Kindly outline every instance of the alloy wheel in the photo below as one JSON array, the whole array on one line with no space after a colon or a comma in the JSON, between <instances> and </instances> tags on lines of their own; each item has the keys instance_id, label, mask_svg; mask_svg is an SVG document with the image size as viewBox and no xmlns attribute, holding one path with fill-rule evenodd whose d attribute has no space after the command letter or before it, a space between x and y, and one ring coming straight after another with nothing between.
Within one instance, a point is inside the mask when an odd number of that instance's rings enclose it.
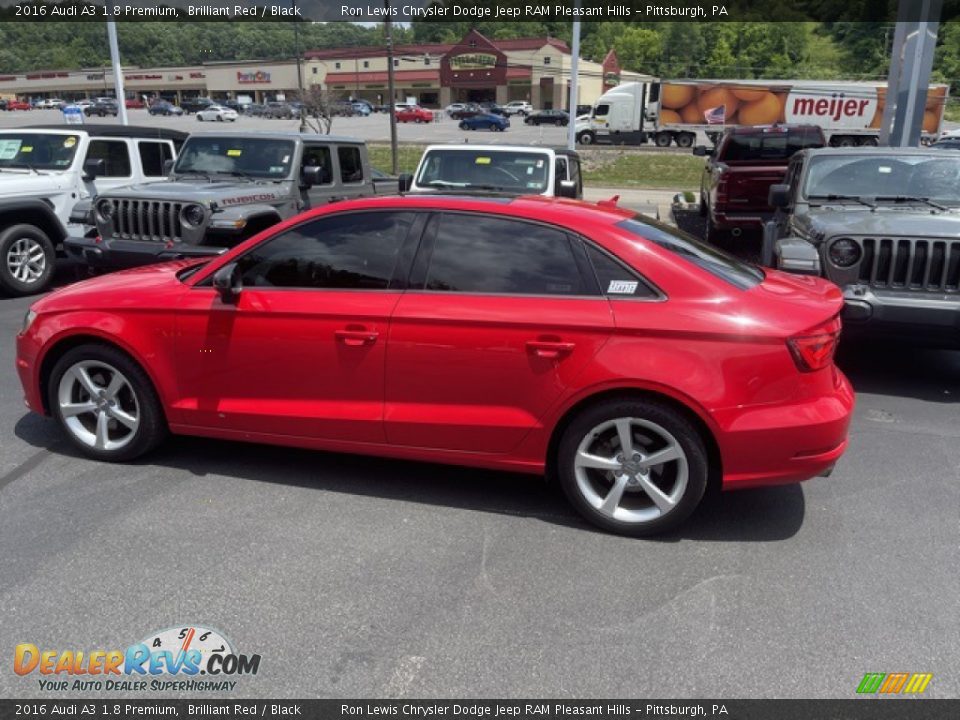
<instances>
[{"instance_id":1,"label":"alloy wheel","mask_svg":"<svg viewBox=\"0 0 960 720\"><path fill-rule=\"evenodd\" d=\"M585 501L602 515L620 522L636 524L648 523L669 513L681 502L687 487L689 467L685 452L676 437L659 424L644 419L623 417L605 421L591 429L580 442L574 457L574 472L577 486Z\"/></svg>"},{"instance_id":2,"label":"alloy wheel","mask_svg":"<svg viewBox=\"0 0 960 720\"><path fill-rule=\"evenodd\" d=\"M113 366L99 360L82 360L70 366L60 380L57 396L60 414L67 429L80 443L94 449L104 451L114 451L122 449L133 440L140 425L140 405L129 379Z\"/></svg>"},{"instance_id":3,"label":"alloy wheel","mask_svg":"<svg viewBox=\"0 0 960 720\"><path fill-rule=\"evenodd\" d=\"M22 283L28 284L36 282L42 277L46 268L46 257L43 246L37 240L27 237L23 237L14 241L8 250L6 260L7 268L12 277Z\"/></svg>"}]
</instances>

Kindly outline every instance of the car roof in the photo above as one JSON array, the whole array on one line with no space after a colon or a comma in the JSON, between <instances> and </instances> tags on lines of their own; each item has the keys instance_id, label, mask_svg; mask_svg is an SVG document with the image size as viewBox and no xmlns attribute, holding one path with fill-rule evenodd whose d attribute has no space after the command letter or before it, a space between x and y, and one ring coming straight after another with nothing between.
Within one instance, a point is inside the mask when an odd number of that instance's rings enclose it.
<instances>
[{"instance_id":1,"label":"car roof","mask_svg":"<svg viewBox=\"0 0 960 720\"><path fill-rule=\"evenodd\" d=\"M544 145L521 145L499 144L477 144L452 141L447 144L432 144L425 147L424 154L432 150L478 151L483 152L529 152L544 151L580 157L577 153L566 148Z\"/></svg>"},{"instance_id":2,"label":"car roof","mask_svg":"<svg viewBox=\"0 0 960 720\"><path fill-rule=\"evenodd\" d=\"M121 137L167 139L178 143L184 141L190 134L186 132L158 127L144 126L93 124L83 124L78 125L58 124L27 126L20 128L4 128L1 132L24 130L36 131L52 134L67 132L74 133L86 133L92 137Z\"/></svg>"},{"instance_id":3,"label":"car roof","mask_svg":"<svg viewBox=\"0 0 960 720\"><path fill-rule=\"evenodd\" d=\"M849 147L845 148L839 147L809 148L800 151L797 155L812 156L862 156L866 157L873 156L926 156L943 157L938 152L922 147L895 147L866 146L862 147Z\"/></svg>"},{"instance_id":4,"label":"car roof","mask_svg":"<svg viewBox=\"0 0 960 720\"><path fill-rule=\"evenodd\" d=\"M235 138L290 140L301 139L305 141L317 142L318 141L336 143L364 144L366 142L359 138L344 136L324 135L313 133L305 133L273 131L269 132L253 131L224 131L220 132L212 131L190 133L190 137L212 137Z\"/></svg>"}]
</instances>

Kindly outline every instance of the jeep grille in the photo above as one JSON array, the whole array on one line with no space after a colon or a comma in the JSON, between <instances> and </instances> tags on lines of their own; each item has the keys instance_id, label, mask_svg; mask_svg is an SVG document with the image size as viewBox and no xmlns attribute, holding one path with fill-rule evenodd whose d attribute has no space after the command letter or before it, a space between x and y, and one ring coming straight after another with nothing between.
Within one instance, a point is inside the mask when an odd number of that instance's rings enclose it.
<instances>
[{"instance_id":1,"label":"jeep grille","mask_svg":"<svg viewBox=\"0 0 960 720\"><path fill-rule=\"evenodd\" d=\"M960 240L896 239L866 238L862 240L863 254L859 270L859 281L876 288L956 292L960 281Z\"/></svg>"},{"instance_id":2,"label":"jeep grille","mask_svg":"<svg viewBox=\"0 0 960 720\"><path fill-rule=\"evenodd\" d=\"M115 201L114 226L114 237L134 240L163 242L180 241L182 237L180 214L183 203L174 202L119 199Z\"/></svg>"}]
</instances>

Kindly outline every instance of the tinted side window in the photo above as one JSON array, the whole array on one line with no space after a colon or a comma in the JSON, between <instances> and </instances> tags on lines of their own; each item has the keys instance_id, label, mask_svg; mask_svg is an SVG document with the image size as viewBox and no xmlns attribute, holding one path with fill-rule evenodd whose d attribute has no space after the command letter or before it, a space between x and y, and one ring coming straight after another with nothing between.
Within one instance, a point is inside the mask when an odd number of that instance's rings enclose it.
<instances>
[{"instance_id":1,"label":"tinted side window","mask_svg":"<svg viewBox=\"0 0 960 720\"><path fill-rule=\"evenodd\" d=\"M587 253L597 277L601 291L611 298L622 298L626 297L641 298L657 297L657 293L641 278L634 271L604 252L586 243Z\"/></svg>"},{"instance_id":2,"label":"tinted side window","mask_svg":"<svg viewBox=\"0 0 960 720\"><path fill-rule=\"evenodd\" d=\"M246 253L238 262L244 286L255 287L352 289L386 289L394 270L401 246L414 218L414 213L372 212L339 215L308 222L284 233Z\"/></svg>"},{"instance_id":3,"label":"tinted side window","mask_svg":"<svg viewBox=\"0 0 960 720\"><path fill-rule=\"evenodd\" d=\"M354 183L363 181L363 170L360 149L355 146L340 146L338 149L338 157L340 166L341 182L346 183Z\"/></svg>"},{"instance_id":4,"label":"tinted side window","mask_svg":"<svg viewBox=\"0 0 960 720\"><path fill-rule=\"evenodd\" d=\"M104 172L100 175L104 177L128 177L132 174L129 154L127 145L124 141L102 140L92 140L88 146L87 159L103 159L105 163Z\"/></svg>"},{"instance_id":5,"label":"tinted side window","mask_svg":"<svg viewBox=\"0 0 960 720\"><path fill-rule=\"evenodd\" d=\"M145 176L164 176L163 165L165 161L172 158L172 153L169 146L165 143L148 141L140 141L138 144L138 150L142 168Z\"/></svg>"},{"instance_id":6,"label":"tinted side window","mask_svg":"<svg viewBox=\"0 0 960 720\"><path fill-rule=\"evenodd\" d=\"M576 295L589 294L579 270L568 237L564 232L538 225L509 219L449 214L440 218L425 285L428 290L476 293L550 295Z\"/></svg>"}]
</instances>

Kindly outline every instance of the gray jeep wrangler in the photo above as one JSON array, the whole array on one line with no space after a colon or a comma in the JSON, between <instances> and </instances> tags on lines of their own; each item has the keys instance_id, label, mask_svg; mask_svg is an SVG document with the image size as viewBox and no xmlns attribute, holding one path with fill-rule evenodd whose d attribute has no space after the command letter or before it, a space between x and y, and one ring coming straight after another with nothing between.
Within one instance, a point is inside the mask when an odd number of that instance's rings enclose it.
<instances>
[{"instance_id":1,"label":"gray jeep wrangler","mask_svg":"<svg viewBox=\"0 0 960 720\"><path fill-rule=\"evenodd\" d=\"M375 194L397 193L396 178L373 178L364 141L318 134L258 133L194 133L186 140L166 182L131 185L101 193L85 210L98 231L98 237L70 237L63 243L69 256L95 267L128 267L166 260L219 253L279 222L308 209L331 202Z\"/></svg>"},{"instance_id":2,"label":"gray jeep wrangler","mask_svg":"<svg viewBox=\"0 0 960 720\"><path fill-rule=\"evenodd\" d=\"M786 271L823 276L841 287L846 301L842 316L847 330L868 332L871 336L909 339L946 347L960 346L960 154L913 148L826 148L801 151L792 158L783 184L771 186L769 201L778 211L764 229L762 263Z\"/></svg>"}]
</instances>

